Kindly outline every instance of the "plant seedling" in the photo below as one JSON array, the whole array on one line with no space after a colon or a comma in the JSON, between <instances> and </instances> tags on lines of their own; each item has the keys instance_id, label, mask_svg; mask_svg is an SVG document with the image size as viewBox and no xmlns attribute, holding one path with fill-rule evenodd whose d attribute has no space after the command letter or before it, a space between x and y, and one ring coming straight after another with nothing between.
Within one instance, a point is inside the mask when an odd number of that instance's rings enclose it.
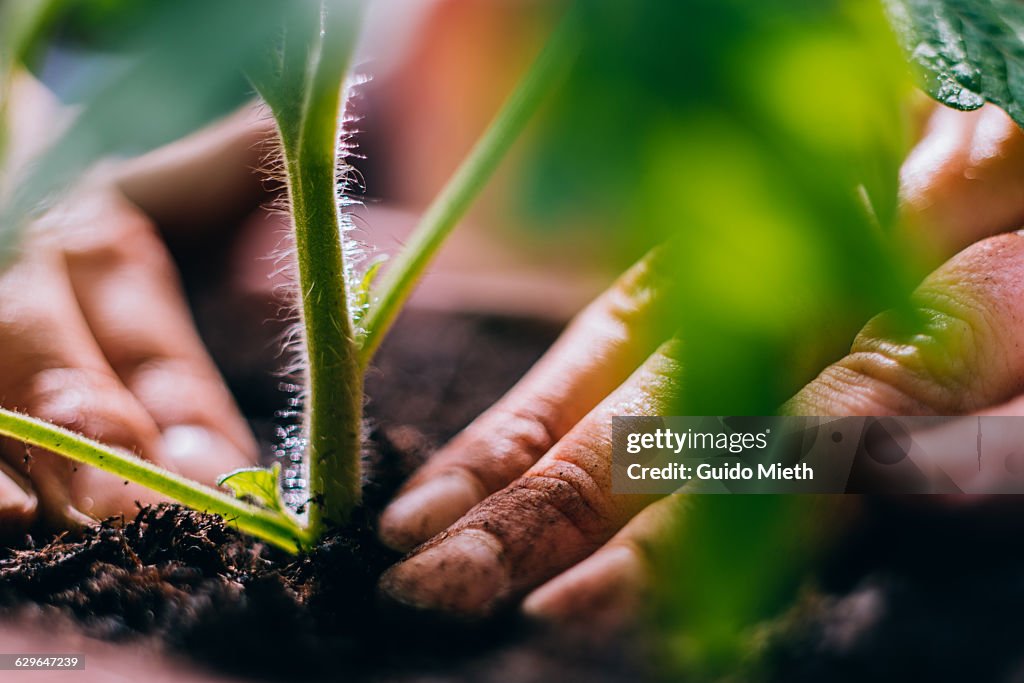
<instances>
[{"instance_id":1,"label":"plant seedling","mask_svg":"<svg viewBox=\"0 0 1024 683\"><path fill-rule=\"evenodd\" d=\"M220 515L240 530L292 552L312 547L330 526L345 523L361 499L360 454L364 372L430 259L473 201L572 57L574 41L569 21L562 24L463 163L422 218L407 245L374 287L378 263L358 274L347 257L344 200L339 201L339 179L343 191L346 167L339 125L344 104L342 86L356 37L356 18L352 3L327 0L320 3L302 3L301 10L289 15L272 51L247 75L276 120L283 153L294 232L305 349L304 427L309 498L304 520L283 504L279 486L280 468L246 468L224 475L219 481L230 493L192 481L58 426L13 411L0 409L0 434L120 476L195 509Z\"/></svg>"}]
</instances>

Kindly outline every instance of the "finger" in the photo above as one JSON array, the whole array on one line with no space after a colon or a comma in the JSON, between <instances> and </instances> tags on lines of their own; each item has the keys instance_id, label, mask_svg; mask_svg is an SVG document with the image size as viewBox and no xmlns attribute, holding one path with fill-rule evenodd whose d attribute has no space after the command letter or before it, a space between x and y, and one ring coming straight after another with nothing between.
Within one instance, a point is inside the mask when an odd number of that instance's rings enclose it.
<instances>
[{"instance_id":1,"label":"finger","mask_svg":"<svg viewBox=\"0 0 1024 683\"><path fill-rule=\"evenodd\" d=\"M644 321L652 316L659 302L656 296L657 258L649 256L631 269L577 317L548 352L507 395L440 450L406 484L395 501L383 512L379 526L382 542L396 549L408 550L444 529L480 501L522 474L648 357L657 345L645 331Z\"/></svg>"},{"instance_id":2,"label":"finger","mask_svg":"<svg viewBox=\"0 0 1024 683\"><path fill-rule=\"evenodd\" d=\"M521 607L526 614L543 620L564 623L591 623L595 621L609 625L620 624L641 611L651 582L651 560L652 548L667 537L669 531L683 513L688 503L688 496L671 495L650 505L631 520L603 546L591 556L546 583L528 595Z\"/></svg>"},{"instance_id":3,"label":"finger","mask_svg":"<svg viewBox=\"0 0 1024 683\"><path fill-rule=\"evenodd\" d=\"M925 134L906 159L900 174L902 203L913 241L928 252L931 267L972 243L989 236L1020 227L1024 222L1024 132L998 107L988 105L974 112L961 112L937 106L927 125Z\"/></svg>"},{"instance_id":4,"label":"finger","mask_svg":"<svg viewBox=\"0 0 1024 683\"><path fill-rule=\"evenodd\" d=\"M196 333L172 261L150 222L125 200L112 193L101 197L76 215L75 224L61 231L61 242L75 296L93 336L111 367L152 417L163 434L163 456L181 474L209 483L227 471L254 463L257 453L257 446L230 393Z\"/></svg>"},{"instance_id":5,"label":"finger","mask_svg":"<svg viewBox=\"0 0 1024 683\"><path fill-rule=\"evenodd\" d=\"M0 537L4 537L14 533L23 531L29 527L35 519L38 506L38 500L28 481L5 462L0 461Z\"/></svg>"},{"instance_id":6,"label":"finger","mask_svg":"<svg viewBox=\"0 0 1024 683\"><path fill-rule=\"evenodd\" d=\"M120 191L157 222L166 233L184 237L203 237L239 223L268 198L275 185L265 179L274 173L257 171L271 152L277 152L277 131L274 120L263 106L248 104L227 118L182 139L119 165L112 180Z\"/></svg>"},{"instance_id":7,"label":"finger","mask_svg":"<svg viewBox=\"0 0 1024 683\"><path fill-rule=\"evenodd\" d=\"M655 414L675 395L677 364L670 354L659 351L617 390L590 413L517 481L483 501L445 532L430 541L385 574L381 584L383 591L398 602L422 609L434 609L469 618L487 615L591 554L631 518L658 496L611 494L611 427L613 415Z\"/></svg>"},{"instance_id":8,"label":"finger","mask_svg":"<svg viewBox=\"0 0 1024 683\"><path fill-rule=\"evenodd\" d=\"M79 311L62 265L49 253L41 253L15 265L0 276L0 358L0 401L3 405L55 423L104 442L159 462L159 433L151 418L111 371ZM134 502L156 500L150 492L84 466L80 468L62 458L6 440L3 449L7 463L29 479L38 498L38 510L48 522L56 525L77 524L87 519L82 513L97 517L134 512Z\"/></svg>"},{"instance_id":9,"label":"finger","mask_svg":"<svg viewBox=\"0 0 1024 683\"><path fill-rule=\"evenodd\" d=\"M1024 331L1024 236L1014 233L987 239L964 250L929 276L913 295L909 315L883 314L872 320L857 337L848 356L828 367L783 407L786 413L810 415L949 415L970 412L1009 399L1024 390L1024 357L1017 345Z\"/></svg>"}]
</instances>

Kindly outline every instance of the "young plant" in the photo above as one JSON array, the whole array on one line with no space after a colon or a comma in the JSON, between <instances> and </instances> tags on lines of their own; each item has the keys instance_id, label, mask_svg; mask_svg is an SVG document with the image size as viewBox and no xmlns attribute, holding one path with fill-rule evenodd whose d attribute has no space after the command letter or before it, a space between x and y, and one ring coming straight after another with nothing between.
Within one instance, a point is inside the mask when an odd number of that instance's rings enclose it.
<instances>
[{"instance_id":1,"label":"young plant","mask_svg":"<svg viewBox=\"0 0 1024 683\"><path fill-rule=\"evenodd\" d=\"M271 469L247 468L224 475L219 482L234 495L201 484L62 428L13 411L0 409L0 434L138 483L194 509L222 516L239 529L292 552L313 546L330 525L344 524L361 499L361 435L364 371L430 259L475 198L572 57L573 33L567 21L557 32L462 165L426 212L404 250L391 265L378 286L371 288L376 265L359 276L347 258L345 201L338 201L347 166L339 159L344 81L356 35L355 2L325 0L321 3L300 3L299 10L288 15L274 50L249 73L250 80L270 108L279 131L294 229L300 308L305 345L304 423L309 497L305 521L293 514L281 500L278 464Z\"/></svg>"}]
</instances>

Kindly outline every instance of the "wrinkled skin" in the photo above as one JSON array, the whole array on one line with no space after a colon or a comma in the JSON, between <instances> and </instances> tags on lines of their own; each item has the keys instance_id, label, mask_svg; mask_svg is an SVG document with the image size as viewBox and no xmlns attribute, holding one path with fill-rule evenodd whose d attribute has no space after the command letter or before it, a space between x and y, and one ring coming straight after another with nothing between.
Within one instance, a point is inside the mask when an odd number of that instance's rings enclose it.
<instances>
[{"instance_id":1,"label":"wrinkled skin","mask_svg":"<svg viewBox=\"0 0 1024 683\"><path fill-rule=\"evenodd\" d=\"M649 547L685 507L685 495L660 499L610 494L611 415L645 414L671 386L672 350L657 350L635 335L637 321L650 313L650 295L634 275L628 275L582 313L547 354L503 399L439 452L410 480L381 518L380 535L388 545L413 552L382 578L382 591L402 603L472 617L484 616L505 603L522 598L525 612L549 620L617 618L640 606L649 573ZM910 344L886 338L885 313L867 324L845 358L827 368L782 408L789 413L814 415L1021 414L1024 409L1024 354L1019 341L1024 332L1024 237L1013 232L1024 220L1024 135L1002 111L990 106L969 114L936 108L901 172L901 197L911 236L923 252L914 258L939 266L916 291L913 302L932 317L931 337ZM956 346L958 355L936 357L936 349Z\"/></svg>"}]
</instances>

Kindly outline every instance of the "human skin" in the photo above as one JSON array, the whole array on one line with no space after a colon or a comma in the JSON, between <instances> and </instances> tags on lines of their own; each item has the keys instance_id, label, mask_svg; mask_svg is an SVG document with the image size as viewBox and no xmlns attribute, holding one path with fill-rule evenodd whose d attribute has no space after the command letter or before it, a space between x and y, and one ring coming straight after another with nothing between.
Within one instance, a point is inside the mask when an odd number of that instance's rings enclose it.
<instances>
[{"instance_id":1,"label":"human skin","mask_svg":"<svg viewBox=\"0 0 1024 683\"><path fill-rule=\"evenodd\" d=\"M653 500L610 493L611 415L649 414L663 392L672 391L672 349L654 350L651 341L637 337L638 322L652 314L650 290L633 275L625 277L578 316L554 347L506 396L433 457L408 482L380 518L380 537L393 548L412 552L381 579L382 592L399 603L476 619L518 600L527 614L554 620L593 619L596 611L613 620L640 604L649 573L649 548L686 506L685 495ZM788 413L816 415L1023 414L1024 354L1017 342L1024 330L1024 237L1014 232L1024 220L1024 134L1000 109L988 106L969 114L936 107L901 171L901 203L912 242L922 246L914 261L938 266L914 293L913 304L940 317L929 339L899 340L888 338L885 313L867 324L845 357L824 370L782 408ZM960 356L936 360L934 349L945 345L956 334Z\"/></svg>"},{"instance_id":2,"label":"human skin","mask_svg":"<svg viewBox=\"0 0 1024 683\"><path fill-rule=\"evenodd\" d=\"M243 207L258 203L258 184L244 179L260 157L256 143L270 130L245 112L207 132L128 165L99 173L29 228L20 258L0 275L0 395L1 405L65 426L200 481L212 484L218 474L256 462L256 443L195 330L172 260L156 227L181 231L228 224ZM78 466L44 451L4 440L0 445L0 532L10 533L41 521L57 527L71 526L115 514L135 514L137 502L155 501L153 493L91 468ZM28 76L20 76L14 88L13 166L47 143L61 113L44 89ZM225 166L245 172L216 173Z\"/></svg>"}]
</instances>

